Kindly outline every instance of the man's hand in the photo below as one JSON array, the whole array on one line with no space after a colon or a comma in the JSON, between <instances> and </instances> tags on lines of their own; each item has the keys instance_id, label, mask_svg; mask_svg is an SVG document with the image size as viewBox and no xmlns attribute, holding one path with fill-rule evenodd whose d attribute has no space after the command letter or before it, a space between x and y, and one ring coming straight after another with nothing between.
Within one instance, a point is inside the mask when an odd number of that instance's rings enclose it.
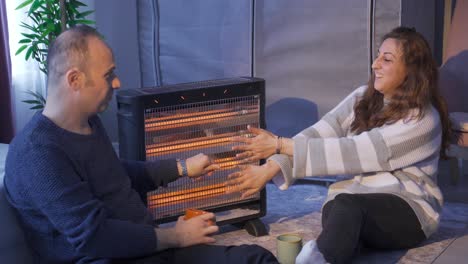
<instances>
[{"instance_id":1,"label":"man's hand","mask_svg":"<svg viewBox=\"0 0 468 264\"><path fill-rule=\"evenodd\" d=\"M210 235L218 231L219 227L213 224L214 214L212 213L209 213L191 218L188 220L184 220L184 216L180 216L175 226L170 228L157 228L155 229L157 240L157 250L160 251L169 248L177 248L190 246L200 244L214 243L216 241Z\"/></svg>"},{"instance_id":2,"label":"man's hand","mask_svg":"<svg viewBox=\"0 0 468 264\"><path fill-rule=\"evenodd\" d=\"M187 172L189 177L198 177L206 174L211 175L214 171L215 170L220 169L220 165L212 163L211 159L206 155L201 153L199 154L194 156L187 159L186 160ZM180 164L178 164L179 168ZM178 171L181 172L181 170ZM179 174L182 175L182 173Z\"/></svg>"},{"instance_id":3,"label":"man's hand","mask_svg":"<svg viewBox=\"0 0 468 264\"><path fill-rule=\"evenodd\" d=\"M212 237L210 235L218 231L219 227L214 223L215 215L212 213L206 213L189 219L184 221L184 216L179 217L175 227L175 234L178 240L179 247L185 247L200 244L214 243L216 240Z\"/></svg>"}]
</instances>

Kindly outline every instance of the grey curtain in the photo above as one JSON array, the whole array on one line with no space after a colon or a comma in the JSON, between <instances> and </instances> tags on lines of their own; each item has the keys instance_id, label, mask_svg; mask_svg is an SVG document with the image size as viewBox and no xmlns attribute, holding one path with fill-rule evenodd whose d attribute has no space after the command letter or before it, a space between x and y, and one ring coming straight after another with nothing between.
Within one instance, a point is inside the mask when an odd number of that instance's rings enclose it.
<instances>
[{"instance_id":1,"label":"grey curtain","mask_svg":"<svg viewBox=\"0 0 468 264\"><path fill-rule=\"evenodd\" d=\"M173 0L169 1L141 0L138 3L138 20L139 46L142 86L149 86L188 82L238 76L251 76L252 28L252 0L211 0L195 1Z\"/></svg>"},{"instance_id":2,"label":"grey curtain","mask_svg":"<svg viewBox=\"0 0 468 264\"><path fill-rule=\"evenodd\" d=\"M6 11L5 0L0 0L0 143L9 143L14 135L12 116L10 91L11 87L11 65L9 49L8 38L8 31Z\"/></svg>"}]
</instances>

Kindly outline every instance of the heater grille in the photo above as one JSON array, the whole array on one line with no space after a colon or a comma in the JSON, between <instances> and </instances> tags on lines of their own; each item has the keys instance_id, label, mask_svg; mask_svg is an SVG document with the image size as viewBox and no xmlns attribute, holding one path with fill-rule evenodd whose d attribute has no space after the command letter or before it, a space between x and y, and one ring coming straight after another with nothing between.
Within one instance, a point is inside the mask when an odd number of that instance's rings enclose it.
<instances>
[{"instance_id":1,"label":"heater grille","mask_svg":"<svg viewBox=\"0 0 468 264\"><path fill-rule=\"evenodd\" d=\"M228 175L234 171L239 163L235 158L236 152L231 150L235 143L231 142L230 138L234 136L251 136L247 131L247 125L259 127L260 97L257 95L240 97L150 109L146 109L144 114L145 134L145 148L147 160L174 158L186 158L201 153L208 155L213 161L220 165L221 169L209 176L204 176L197 179L187 178L181 178L167 186L148 193L147 198L150 211L156 219L178 215L186 209L191 208L209 208L222 205L231 205L240 201L244 202L250 199L259 199L259 193L241 200L240 193L225 194L229 187L225 185Z\"/></svg>"}]
</instances>

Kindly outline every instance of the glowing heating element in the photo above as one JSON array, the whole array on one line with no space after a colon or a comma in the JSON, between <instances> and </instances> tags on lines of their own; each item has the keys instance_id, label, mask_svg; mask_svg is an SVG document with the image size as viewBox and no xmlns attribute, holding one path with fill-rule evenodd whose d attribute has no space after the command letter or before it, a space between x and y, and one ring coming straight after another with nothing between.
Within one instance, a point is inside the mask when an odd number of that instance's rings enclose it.
<instances>
[{"instance_id":1,"label":"glowing heating element","mask_svg":"<svg viewBox=\"0 0 468 264\"><path fill-rule=\"evenodd\" d=\"M233 136L253 136L247 132L247 126L260 127L260 99L259 94L234 98L157 108L145 110L144 117L145 139L145 151L147 160L160 159L172 159L176 158L183 159L202 153L207 155L216 163L222 167L209 176L203 176L197 179L181 178L171 183L166 187L161 187L147 194L148 207L154 218L159 219L179 215L189 208L213 208L221 206L227 206L246 201L260 199L260 193L242 199L240 193L226 193L227 189L234 187L226 185L227 176L237 170L240 163L235 157L238 152L232 151L232 147L237 144L230 141Z\"/></svg>"}]
</instances>

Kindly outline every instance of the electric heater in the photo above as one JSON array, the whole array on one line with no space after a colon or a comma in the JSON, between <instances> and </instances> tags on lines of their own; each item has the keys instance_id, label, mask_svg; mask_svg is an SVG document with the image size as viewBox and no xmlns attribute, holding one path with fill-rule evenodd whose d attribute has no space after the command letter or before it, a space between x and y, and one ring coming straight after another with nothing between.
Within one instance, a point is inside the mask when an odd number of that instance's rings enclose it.
<instances>
[{"instance_id":1,"label":"electric heater","mask_svg":"<svg viewBox=\"0 0 468 264\"><path fill-rule=\"evenodd\" d=\"M164 223L174 220L190 208L200 209L215 212L218 225L232 224L243 225L252 235L265 235L267 230L258 218L266 215L266 190L242 199L240 193L225 194L228 187L225 183L229 174L238 170L239 161L235 159L236 152L231 149L236 143L229 141L232 136L251 136L246 129L248 125L264 128L265 82L260 78L235 78L205 81L138 89L121 90L117 92L119 136L119 149L121 158L145 161L159 159L184 159L203 152L222 167L211 175L194 179L186 177L178 179L170 184L147 193L147 202L148 208L157 223Z\"/></svg>"}]
</instances>

